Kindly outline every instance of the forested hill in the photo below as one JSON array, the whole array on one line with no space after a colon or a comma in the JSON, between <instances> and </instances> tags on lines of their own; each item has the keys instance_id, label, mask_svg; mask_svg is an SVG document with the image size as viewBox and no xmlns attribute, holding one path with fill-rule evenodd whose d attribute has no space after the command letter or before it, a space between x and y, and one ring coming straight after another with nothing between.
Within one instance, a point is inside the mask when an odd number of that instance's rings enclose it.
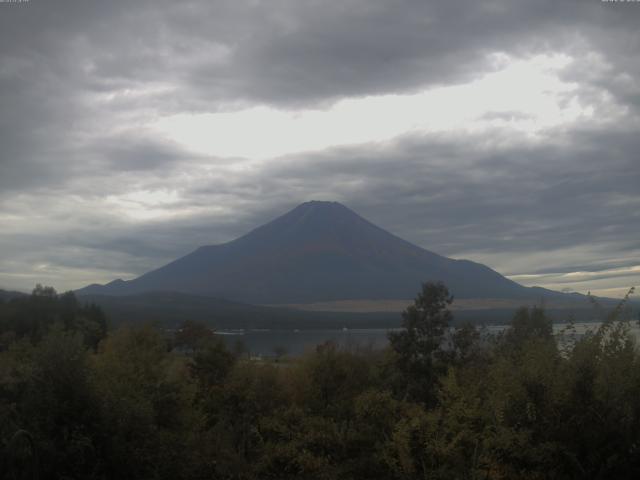
<instances>
[{"instance_id":1,"label":"forested hill","mask_svg":"<svg viewBox=\"0 0 640 480\"><path fill-rule=\"evenodd\" d=\"M10 300L14 298L18 298L27 296L27 294L21 292L13 291L9 291L0 289L0 301L5 301Z\"/></svg>"},{"instance_id":2,"label":"forested hill","mask_svg":"<svg viewBox=\"0 0 640 480\"><path fill-rule=\"evenodd\" d=\"M400 320L399 312L377 312L359 313L337 312L314 312L246 304L209 297L172 292L149 292L140 294L121 296L99 295L85 295L77 297L84 303L92 303L101 307L114 325L127 324L142 324L150 322L174 329L185 319L195 320L217 329L340 329L346 326L353 328L379 328L398 327Z\"/></svg>"}]
</instances>

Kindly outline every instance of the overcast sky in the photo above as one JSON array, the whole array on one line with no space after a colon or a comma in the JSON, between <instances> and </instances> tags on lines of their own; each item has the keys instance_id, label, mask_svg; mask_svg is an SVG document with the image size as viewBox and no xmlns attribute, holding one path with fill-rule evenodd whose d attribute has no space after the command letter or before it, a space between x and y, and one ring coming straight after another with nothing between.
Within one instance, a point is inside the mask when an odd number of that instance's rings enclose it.
<instances>
[{"instance_id":1,"label":"overcast sky","mask_svg":"<svg viewBox=\"0 0 640 480\"><path fill-rule=\"evenodd\" d=\"M91 1L31 0L16 3L0 0L0 288L29 290L38 282L63 290L119 278L130 279L204 245L228 241L309 199L338 200L382 227L418 245L444 255L483 262L522 284L619 296L640 279L640 2L517 0L476 1L368 0Z\"/></svg>"}]
</instances>

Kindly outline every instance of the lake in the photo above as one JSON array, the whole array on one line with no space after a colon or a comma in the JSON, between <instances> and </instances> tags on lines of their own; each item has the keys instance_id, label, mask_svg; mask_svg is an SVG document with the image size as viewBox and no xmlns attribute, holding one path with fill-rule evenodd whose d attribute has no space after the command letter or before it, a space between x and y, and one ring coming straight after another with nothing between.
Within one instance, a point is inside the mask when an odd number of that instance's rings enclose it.
<instances>
[{"instance_id":1,"label":"lake","mask_svg":"<svg viewBox=\"0 0 640 480\"><path fill-rule=\"evenodd\" d=\"M286 353L292 355L298 355L312 349L317 345L328 341L332 341L344 347L364 347L383 348L388 344L387 332L394 329L373 329L342 329L288 330L249 329L245 330L219 330L214 332L221 337L229 347L233 348L237 342L241 342L248 351L254 356L274 356L276 349L283 348ZM600 323L592 322L581 322L574 324L576 334L580 336L590 329L596 329ZM496 334L505 329L506 325L490 325L483 327L486 334ZM631 328L636 337L640 339L640 328L636 322L632 322ZM555 334L560 333L568 324L558 323L553 326Z\"/></svg>"}]
</instances>

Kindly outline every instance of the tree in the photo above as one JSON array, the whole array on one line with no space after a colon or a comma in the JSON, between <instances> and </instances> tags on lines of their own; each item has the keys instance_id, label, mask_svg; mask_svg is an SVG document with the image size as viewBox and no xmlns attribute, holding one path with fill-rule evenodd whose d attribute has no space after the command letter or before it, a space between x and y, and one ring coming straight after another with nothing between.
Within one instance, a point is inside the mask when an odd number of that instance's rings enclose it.
<instances>
[{"instance_id":1,"label":"tree","mask_svg":"<svg viewBox=\"0 0 640 480\"><path fill-rule=\"evenodd\" d=\"M32 291L32 296L35 297L54 299L57 298L57 294L56 290L52 287L48 286L44 286L38 283Z\"/></svg>"},{"instance_id":2,"label":"tree","mask_svg":"<svg viewBox=\"0 0 640 480\"><path fill-rule=\"evenodd\" d=\"M96 433L100 428L98 412L98 401L92 390L89 357L80 334L63 330L62 324L55 324L36 346L24 344L23 356L14 357L22 370L13 380L19 384L13 387L0 380L0 388L13 404L13 414L9 419L17 424L16 434L11 437L12 451L23 460L22 470L40 472L43 478L90 478L96 463ZM36 462L37 456L39 465L31 467L28 462ZM12 359L10 355L4 360L11 365ZM0 401L0 411L4 402Z\"/></svg>"},{"instance_id":3,"label":"tree","mask_svg":"<svg viewBox=\"0 0 640 480\"><path fill-rule=\"evenodd\" d=\"M553 333L552 320L546 314L542 307L535 306L531 308L525 307L519 308L515 313L509 328L505 332L503 341L507 344L520 350L525 342L534 340L553 341Z\"/></svg>"},{"instance_id":4,"label":"tree","mask_svg":"<svg viewBox=\"0 0 640 480\"><path fill-rule=\"evenodd\" d=\"M210 341L214 339L214 334L211 328L199 322L189 320L185 320L176 332L174 336L174 346L183 350L188 353L193 354L201 348L207 346Z\"/></svg>"},{"instance_id":5,"label":"tree","mask_svg":"<svg viewBox=\"0 0 640 480\"><path fill-rule=\"evenodd\" d=\"M192 376L196 379L202 394L206 394L210 388L222 384L232 369L236 361L234 354L227 349L224 343L221 339L214 338L213 336L207 340L201 342L199 347L194 353L189 366Z\"/></svg>"},{"instance_id":6,"label":"tree","mask_svg":"<svg viewBox=\"0 0 640 480\"><path fill-rule=\"evenodd\" d=\"M452 363L461 366L476 361L483 353L479 343L481 336L480 332L473 324L467 323L455 329L451 337L451 347L450 358Z\"/></svg>"},{"instance_id":7,"label":"tree","mask_svg":"<svg viewBox=\"0 0 640 480\"><path fill-rule=\"evenodd\" d=\"M430 405L436 401L436 393L437 379L444 371L446 367L444 356L443 341L453 316L447 307L454 301L444 283L427 282L422 285L422 290L415 299L414 304L409 306L402 314L403 322L403 331L388 333L389 340L396 357L396 364L402 375L405 391L405 396Z\"/></svg>"},{"instance_id":8,"label":"tree","mask_svg":"<svg viewBox=\"0 0 640 480\"><path fill-rule=\"evenodd\" d=\"M186 365L182 358L168 351L167 340L163 333L148 326L138 327L124 327L113 333L101 345L97 355L92 359L94 389L99 400L100 414L103 424L103 441L102 450L108 470L106 478L178 478L180 473L189 467L188 455L191 447L186 433L195 428L195 420L192 411L194 400L193 392Z\"/></svg>"}]
</instances>

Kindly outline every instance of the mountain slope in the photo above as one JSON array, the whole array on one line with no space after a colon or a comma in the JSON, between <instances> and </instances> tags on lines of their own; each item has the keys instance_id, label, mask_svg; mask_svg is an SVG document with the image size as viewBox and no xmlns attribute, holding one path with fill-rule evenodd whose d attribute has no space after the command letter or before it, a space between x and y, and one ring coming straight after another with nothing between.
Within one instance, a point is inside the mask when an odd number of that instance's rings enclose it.
<instances>
[{"instance_id":1,"label":"mountain slope","mask_svg":"<svg viewBox=\"0 0 640 480\"><path fill-rule=\"evenodd\" d=\"M81 294L125 295L153 291L171 291L210 296L251 303L299 303L354 299L387 299L412 298L419 289L422 281L442 280L458 298L536 298L556 292L525 288L483 265L469 261L449 259L414 245L374 225L339 203L314 201L302 204L280 217L231 242L219 245L201 247L186 256L130 281L117 280L106 285L92 285L77 292Z\"/></svg>"},{"instance_id":2,"label":"mountain slope","mask_svg":"<svg viewBox=\"0 0 640 480\"><path fill-rule=\"evenodd\" d=\"M13 291L0 290L0 301L8 301L15 298L19 298L27 296L27 294L21 292Z\"/></svg>"}]
</instances>

